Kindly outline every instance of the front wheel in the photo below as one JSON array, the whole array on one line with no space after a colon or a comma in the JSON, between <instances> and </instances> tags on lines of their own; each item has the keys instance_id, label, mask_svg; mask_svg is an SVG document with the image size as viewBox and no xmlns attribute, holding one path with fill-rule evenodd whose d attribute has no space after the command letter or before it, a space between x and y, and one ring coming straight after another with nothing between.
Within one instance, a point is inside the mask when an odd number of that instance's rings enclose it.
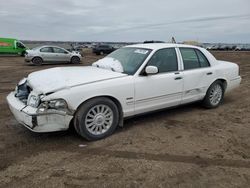
<instances>
[{"instance_id":1,"label":"front wheel","mask_svg":"<svg viewBox=\"0 0 250 188\"><path fill-rule=\"evenodd\" d=\"M223 100L224 96L224 92L223 83L220 81L215 81L209 88L203 101L203 105L207 108L215 108L219 106Z\"/></svg>"},{"instance_id":2,"label":"front wheel","mask_svg":"<svg viewBox=\"0 0 250 188\"><path fill-rule=\"evenodd\" d=\"M88 140L98 140L106 137L112 134L116 128L119 122L119 113L118 109L116 105L113 101L109 99L104 97L99 97L101 98L96 98L88 101L81 106L78 110L75 116L75 119L74 124L76 132L81 136Z\"/></svg>"},{"instance_id":3,"label":"front wheel","mask_svg":"<svg viewBox=\"0 0 250 188\"><path fill-rule=\"evenodd\" d=\"M80 58L75 56L74 55L71 59L71 63L75 64L79 64L80 62Z\"/></svg>"}]
</instances>

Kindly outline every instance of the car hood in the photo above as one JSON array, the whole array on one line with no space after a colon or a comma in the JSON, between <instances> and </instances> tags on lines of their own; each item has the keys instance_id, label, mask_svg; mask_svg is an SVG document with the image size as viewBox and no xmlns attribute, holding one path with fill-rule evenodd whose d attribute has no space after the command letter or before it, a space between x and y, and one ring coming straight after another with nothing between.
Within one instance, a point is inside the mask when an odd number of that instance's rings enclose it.
<instances>
[{"instance_id":1,"label":"car hood","mask_svg":"<svg viewBox=\"0 0 250 188\"><path fill-rule=\"evenodd\" d=\"M33 51L35 50L26 49L26 52L30 54L35 52Z\"/></svg>"},{"instance_id":2,"label":"car hood","mask_svg":"<svg viewBox=\"0 0 250 188\"><path fill-rule=\"evenodd\" d=\"M46 94L58 91L64 89L82 85L92 83L94 82L107 80L127 76L127 74L120 73L116 72L91 66L87 66L85 67L67 67L53 68L45 70L39 71L29 74L28 79L27 77L28 84L34 91L40 94Z\"/></svg>"}]
</instances>

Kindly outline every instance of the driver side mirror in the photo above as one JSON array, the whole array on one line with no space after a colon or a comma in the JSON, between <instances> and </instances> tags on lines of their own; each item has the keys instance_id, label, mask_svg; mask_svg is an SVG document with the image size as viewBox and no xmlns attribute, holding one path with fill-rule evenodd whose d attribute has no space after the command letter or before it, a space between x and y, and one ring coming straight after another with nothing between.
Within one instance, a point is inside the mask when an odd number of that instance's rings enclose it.
<instances>
[{"instance_id":1,"label":"driver side mirror","mask_svg":"<svg viewBox=\"0 0 250 188\"><path fill-rule=\"evenodd\" d=\"M157 67L155 66L147 66L145 70L146 74L149 75L153 75L158 73L159 71Z\"/></svg>"}]
</instances>

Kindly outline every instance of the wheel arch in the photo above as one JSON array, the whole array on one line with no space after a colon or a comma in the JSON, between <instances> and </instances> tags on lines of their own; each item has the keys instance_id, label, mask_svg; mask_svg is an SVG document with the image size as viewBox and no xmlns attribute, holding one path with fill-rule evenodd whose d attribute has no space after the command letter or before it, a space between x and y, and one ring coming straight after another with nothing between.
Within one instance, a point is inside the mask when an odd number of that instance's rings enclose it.
<instances>
[{"instance_id":1,"label":"wheel arch","mask_svg":"<svg viewBox=\"0 0 250 188\"><path fill-rule=\"evenodd\" d=\"M224 78L219 78L215 80L212 84L217 81L218 81L222 82L223 86L222 84L224 92L226 91L227 87L227 80Z\"/></svg>"},{"instance_id":2,"label":"wheel arch","mask_svg":"<svg viewBox=\"0 0 250 188\"><path fill-rule=\"evenodd\" d=\"M70 57L71 61L73 57L74 58L75 57L80 59L81 58L76 55L73 55Z\"/></svg>"},{"instance_id":3,"label":"wheel arch","mask_svg":"<svg viewBox=\"0 0 250 188\"><path fill-rule=\"evenodd\" d=\"M34 56L31 60L32 62L34 58L41 58L43 62L45 60L40 56L36 56L38 55Z\"/></svg>"},{"instance_id":4,"label":"wheel arch","mask_svg":"<svg viewBox=\"0 0 250 188\"><path fill-rule=\"evenodd\" d=\"M98 98L103 98L101 97L107 98L114 102L118 109L119 113L119 125L117 126L123 127L123 109L121 104L119 100L116 98L112 96L108 95L101 95L99 96L95 96L87 99L80 103L76 109L74 113L74 118L76 113L82 105L88 101Z\"/></svg>"}]
</instances>

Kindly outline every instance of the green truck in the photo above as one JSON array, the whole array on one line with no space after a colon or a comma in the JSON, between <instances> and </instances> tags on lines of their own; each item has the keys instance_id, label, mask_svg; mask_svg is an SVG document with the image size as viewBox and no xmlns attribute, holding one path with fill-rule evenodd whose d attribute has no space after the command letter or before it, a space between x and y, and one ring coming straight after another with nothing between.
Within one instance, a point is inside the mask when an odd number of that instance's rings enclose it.
<instances>
[{"instance_id":1,"label":"green truck","mask_svg":"<svg viewBox=\"0 0 250 188\"><path fill-rule=\"evenodd\" d=\"M27 49L28 49L23 43L16 39L8 38L0 38L0 55L2 54L15 55L19 55L24 56Z\"/></svg>"}]
</instances>

